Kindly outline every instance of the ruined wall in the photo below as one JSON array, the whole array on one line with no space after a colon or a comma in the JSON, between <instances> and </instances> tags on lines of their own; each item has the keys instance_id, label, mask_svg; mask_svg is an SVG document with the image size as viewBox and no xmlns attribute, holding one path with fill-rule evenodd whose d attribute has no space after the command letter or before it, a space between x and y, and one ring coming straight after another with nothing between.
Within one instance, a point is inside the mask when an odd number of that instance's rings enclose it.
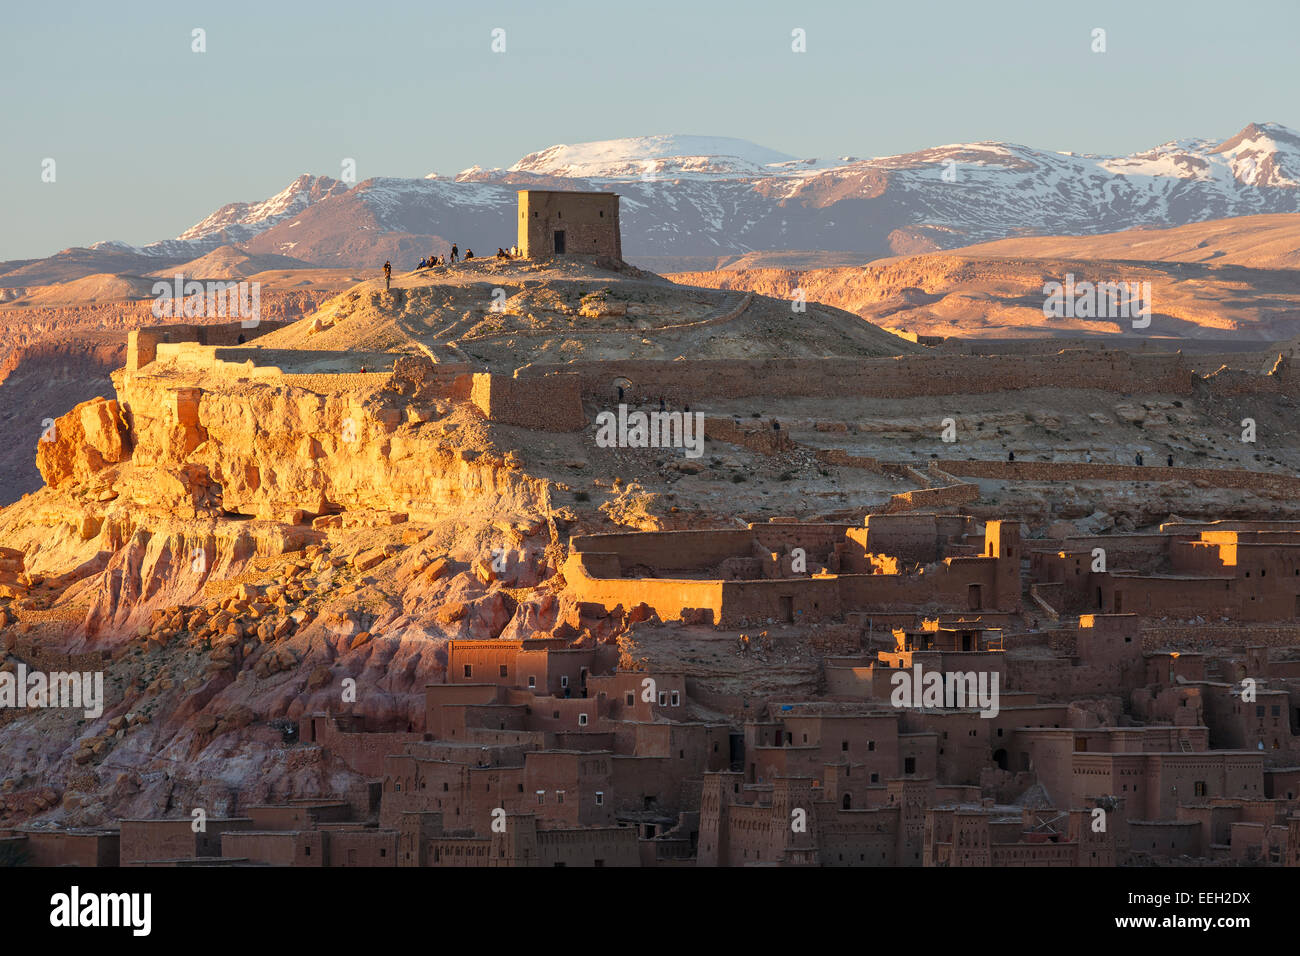
<instances>
[{"instance_id":1,"label":"ruined wall","mask_svg":"<svg viewBox=\"0 0 1300 956\"><path fill-rule=\"evenodd\" d=\"M1172 648L1202 647L1243 648L1250 646L1287 647L1300 645L1300 625L1292 624L1242 626L1237 624L1171 625L1156 624L1142 628L1142 645L1144 651L1152 652Z\"/></svg>"},{"instance_id":2,"label":"ruined wall","mask_svg":"<svg viewBox=\"0 0 1300 956\"><path fill-rule=\"evenodd\" d=\"M961 483L943 487L919 489L891 495L887 508L888 513L912 511L924 509L941 509L954 507L977 500L981 495L978 485L971 483Z\"/></svg>"},{"instance_id":3,"label":"ruined wall","mask_svg":"<svg viewBox=\"0 0 1300 956\"><path fill-rule=\"evenodd\" d=\"M586 420L581 403L578 376L571 373L555 373L539 378L523 379L485 373L473 374L470 399L489 420L544 431L577 431L585 428Z\"/></svg>"},{"instance_id":4,"label":"ruined wall","mask_svg":"<svg viewBox=\"0 0 1300 956\"><path fill-rule=\"evenodd\" d=\"M770 551L783 552L796 547L803 547L810 558L822 556L834 551L837 545L843 545L849 532L856 529L855 525L832 523L814 523L771 522L767 523L751 523L749 527L760 546Z\"/></svg>"},{"instance_id":5,"label":"ruined wall","mask_svg":"<svg viewBox=\"0 0 1300 956\"><path fill-rule=\"evenodd\" d=\"M422 740L422 734L418 732L343 732L333 718L315 718L314 741L354 771L366 777L377 779L383 775L383 763L386 755L402 752L406 744Z\"/></svg>"},{"instance_id":6,"label":"ruined wall","mask_svg":"<svg viewBox=\"0 0 1300 956\"><path fill-rule=\"evenodd\" d=\"M770 455L790 450L796 445L785 430L773 429L769 423L764 421L760 424L742 424L730 418L706 417L704 434L709 439L742 446L763 454Z\"/></svg>"},{"instance_id":7,"label":"ruined wall","mask_svg":"<svg viewBox=\"0 0 1300 956\"><path fill-rule=\"evenodd\" d=\"M538 377L550 370L574 370L580 375L582 395L605 400L616 394L615 379L626 378L636 386L653 383L654 391L677 403L762 395L769 398L857 396L895 398L951 394L981 394L1037 388L1072 388L1127 392L1191 394L1198 378L1178 355L1140 355L1111 351L1073 350L1047 356L988 356L912 355L881 359L821 359L713 360L682 362L651 360L618 360L586 362L579 367L537 365L518 370L522 376Z\"/></svg>"},{"instance_id":8,"label":"ruined wall","mask_svg":"<svg viewBox=\"0 0 1300 956\"><path fill-rule=\"evenodd\" d=\"M247 328L242 321L237 321L207 325L181 324L153 326L131 331L128 335L126 367L128 371L135 371L155 360L158 346L165 343L192 343L205 346L234 346L242 342L249 342L258 337L287 326L291 322L262 320Z\"/></svg>"},{"instance_id":9,"label":"ruined wall","mask_svg":"<svg viewBox=\"0 0 1300 956\"><path fill-rule=\"evenodd\" d=\"M816 460L828 464L845 467L853 467L884 474L884 468L879 460L872 457L852 455L842 449L835 448L833 449L816 449L815 454Z\"/></svg>"},{"instance_id":10,"label":"ruined wall","mask_svg":"<svg viewBox=\"0 0 1300 956\"><path fill-rule=\"evenodd\" d=\"M576 552L616 554L623 571L637 565L645 565L660 571L700 570L711 569L729 557L750 555L755 533L750 529L616 533L573 536L570 547Z\"/></svg>"},{"instance_id":11,"label":"ruined wall","mask_svg":"<svg viewBox=\"0 0 1300 956\"><path fill-rule=\"evenodd\" d=\"M671 579L618 579L592 577L586 567L587 554L572 552L565 564L563 572L566 584L579 600L599 603L610 609L620 604L626 611L643 602L653 608L662 620L682 620L682 609L701 609L711 613L713 623L720 621L722 616L723 581Z\"/></svg>"},{"instance_id":12,"label":"ruined wall","mask_svg":"<svg viewBox=\"0 0 1300 956\"><path fill-rule=\"evenodd\" d=\"M1059 462L1011 462L996 460L942 460L936 463L946 471L956 476L995 479L1007 481L1043 481L1056 482L1093 480L1098 481L1151 482L1176 480L1193 483L1204 482L1212 487L1235 488L1252 491L1258 494L1283 497L1300 497L1300 479L1289 475L1230 469L1194 468Z\"/></svg>"}]
</instances>

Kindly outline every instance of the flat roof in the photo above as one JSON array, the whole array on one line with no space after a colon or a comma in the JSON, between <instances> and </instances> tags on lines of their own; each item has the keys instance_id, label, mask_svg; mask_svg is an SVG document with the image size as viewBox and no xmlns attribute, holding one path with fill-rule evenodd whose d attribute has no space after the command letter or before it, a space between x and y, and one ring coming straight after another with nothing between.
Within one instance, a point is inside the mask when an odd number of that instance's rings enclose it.
<instances>
[{"instance_id":1,"label":"flat roof","mask_svg":"<svg viewBox=\"0 0 1300 956\"><path fill-rule=\"evenodd\" d=\"M568 190L536 189L521 189L516 191L519 194L528 194L532 193L543 194L553 194L560 195L564 194L592 196L596 195L609 196L618 196L619 194L609 191L590 191Z\"/></svg>"}]
</instances>

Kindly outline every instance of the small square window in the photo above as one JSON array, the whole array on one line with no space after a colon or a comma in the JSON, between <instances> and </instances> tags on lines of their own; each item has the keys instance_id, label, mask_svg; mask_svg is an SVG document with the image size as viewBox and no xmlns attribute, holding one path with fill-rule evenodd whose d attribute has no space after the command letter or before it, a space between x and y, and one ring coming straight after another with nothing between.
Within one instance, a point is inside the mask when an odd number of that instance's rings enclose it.
<instances>
[{"instance_id":1,"label":"small square window","mask_svg":"<svg viewBox=\"0 0 1300 956\"><path fill-rule=\"evenodd\" d=\"M586 726L588 722L588 715L584 713L580 713L578 717L578 726Z\"/></svg>"}]
</instances>

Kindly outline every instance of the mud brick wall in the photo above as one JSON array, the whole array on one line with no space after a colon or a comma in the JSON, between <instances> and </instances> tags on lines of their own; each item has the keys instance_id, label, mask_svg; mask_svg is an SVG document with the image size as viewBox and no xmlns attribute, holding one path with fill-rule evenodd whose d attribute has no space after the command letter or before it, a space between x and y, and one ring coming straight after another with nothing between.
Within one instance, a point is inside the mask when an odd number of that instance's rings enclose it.
<instances>
[{"instance_id":1,"label":"mud brick wall","mask_svg":"<svg viewBox=\"0 0 1300 956\"><path fill-rule=\"evenodd\" d=\"M1027 462L940 460L937 464L945 471L956 476L1016 481L1105 481L1150 482L1177 480L1191 483L1202 481L1213 487L1242 489L1269 496L1286 497L1300 497L1300 478L1287 475L1230 469L1184 468L1177 467L1122 465L1090 463Z\"/></svg>"},{"instance_id":2,"label":"mud brick wall","mask_svg":"<svg viewBox=\"0 0 1300 956\"><path fill-rule=\"evenodd\" d=\"M392 378L392 373L388 372L338 373L297 373L285 374L278 377L278 382L288 386L299 387L320 394L329 394L337 392L387 387Z\"/></svg>"},{"instance_id":3,"label":"mud brick wall","mask_svg":"<svg viewBox=\"0 0 1300 956\"><path fill-rule=\"evenodd\" d=\"M371 778L383 777L383 762L386 755L403 752L406 744L420 741L424 735L420 732L368 732L348 733L339 731L333 722L325 722L319 733L317 743L330 755L339 759L355 772Z\"/></svg>"},{"instance_id":4,"label":"mud brick wall","mask_svg":"<svg viewBox=\"0 0 1300 956\"><path fill-rule=\"evenodd\" d=\"M1261 375L1238 369L1230 369L1225 366L1203 377L1212 393L1218 396L1229 396L1267 392L1288 392L1293 390L1297 384L1297 377L1291 361L1288 357L1279 353L1268 375Z\"/></svg>"},{"instance_id":5,"label":"mud brick wall","mask_svg":"<svg viewBox=\"0 0 1300 956\"><path fill-rule=\"evenodd\" d=\"M978 486L971 483L962 483L944 487L920 489L892 495L886 511L890 513L923 509L955 507L978 499L980 495Z\"/></svg>"},{"instance_id":6,"label":"mud brick wall","mask_svg":"<svg viewBox=\"0 0 1300 956\"><path fill-rule=\"evenodd\" d=\"M991 356L925 355L878 359L777 359L746 361L716 360L682 362L649 360L601 361L584 363L577 369L583 395L603 399L616 394L615 379L625 378L633 384L630 396L659 394L678 402L758 396L773 398L808 396L831 397L855 396L897 398L951 394L981 394L1037 388L1072 388L1127 392L1191 394L1200 379L1178 355L1137 355L1115 351L1073 350L1045 356ZM533 377L572 367L538 365L519 370L521 376Z\"/></svg>"},{"instance_id":7,"label":"mud brick wall","mask_svg":"<svg viewBox=\"0 0 1300 956\"><path fill-rule=\"evenodd\" d=\"M205 325L191 324L159 325L132 331L128 335L126 369L134 371L154 361L159 343L191 343L210 346L238 344L242 334L244 342L249 342L258 337L287 326L291 322L262 320L253 326L246 327L239 321Z\"/></svg>"},{"instance_id":8,"label":"mud brick wall","mask_svg":"<svg viewBox=\"0 0 1300 956\"><path fill-rule=\"evenodd\" d=\"M1300 644L1300 625L1254 625L1247 627L1230 624L1220 625L1159 625L1144 627L1142 631L1143 650L1153 652L1171 648L1190 647L1243 648L1248 646L1293 647Z\"/></svg>"},{"instance_id":9,"label":"mud brick wall","mask_svg":"<svg viewBox=\"0 0 1300 956\"><path fill-rule=\"evenodd\" d=\"M473 374L470 399L490 421L551 432L578 431L586 426L586 418L582 408L578 376L570 373L556 373L537 378L523 379L485 373Z\"/></svg>"},{"instance_id":10,"label":"mud brick wall","mask_svg":"<svg viewBox=\"0 0 1300 956\"><path fill-rule=\"evenodd\" d=\"M842 449L818 449L815 453L815 459L827 464L848 467L853 467L880 473L884 473L881 463L877 458L851 455Z\"/></svg>"},{"instance_id":11,"label":"mud brick wall","mask_svg":"<svg viewBox=\"0 0 1300 956\"><path fill-rule=\"evenodd\" d=\"M554 233L561 230L565 235L565 254L608 256L621 260L621 239L619 219L619 198L617 194L568 191L520 190L518 196L518 246L524 258L540 258L555 254Z\"/></svg>"},{"instance_id":12,"label":"mud brick wall","mask_svg":"<svg viewBox=\"0 0 1300 956\"><path fill-rule=\"evenodd\" d=\"M769 423L765 421L760 425L747 425L728 418L710 417L705 419L705 436L710 439L743 446L766 455L771 455L793 449L795 444L786 431L773 429Z\"/></svg>"},{"instance_id":13,"label":"mud brick wall","mask_svg":"<svg viewBox=\"0 0 1300 956\"><path fill-rule=\"evenodd\" d=\"M571 538L571 548L575 552L616 554L624 572L636 565L646 565L660 572L711 569L728 557L751 555L755 532L749 529L696 530L578 535Z\"/></svg>"}]
</instances>

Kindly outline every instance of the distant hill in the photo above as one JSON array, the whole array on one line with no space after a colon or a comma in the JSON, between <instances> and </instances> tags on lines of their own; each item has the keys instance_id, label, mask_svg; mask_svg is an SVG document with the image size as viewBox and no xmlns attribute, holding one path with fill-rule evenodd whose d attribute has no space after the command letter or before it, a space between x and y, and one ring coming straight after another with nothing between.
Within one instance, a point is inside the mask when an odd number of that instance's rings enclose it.
<instances>
[{"instance_id":1,"label":"distant hill","mask_svg":"<svg viewBox=\"0 0 1300 956\"><path fill-rule=\"evenodd\" d=\"M310 264L288 256L272 254L251 254L233 245L224 245L190 262L153 271L148 275L167 278L179 273L189 278L218 280L245 279L260 272L277 270L311 268Z\"/></svg>"},{"instance_id":2,"label":"distant hill","mask_svg":"<svg viewBox=\"0 0 1300 956\"><path fill-rule=\"evenodd\" d=\"M1300 214L1275 214L1216 220L1163 229L1140 229L1088 237L1046 236L1009 239L963 247L952 253L973 256L1131 260L1236 265L1257 269L1300 269Z\"/></svg>"},{"instance_id":3,"label":"distant hill","mask_svg":"<svg viewBox=\"0 0 1300 956\"><path fill-rule=\"evenodd\" d=\"M1295 268L1300 247L1300 215L1266 215L1215 221L1162 230L1142 229L1092 237L1025 237L924 255L881 259L864 266L817 269L732 269L669 274L673 281L787 297L800 288L807 299L847 309L881 326L926 335L986 338L1010 338L1045 335L1118 334L1274 342L1300 336L1300 270ZM1126 318L1050 318L1044 315L1045 285L1072 276L1079 282L1150 282L1152 305L1151 325L1139 333Z\"/></svg>"}]
</instances>

